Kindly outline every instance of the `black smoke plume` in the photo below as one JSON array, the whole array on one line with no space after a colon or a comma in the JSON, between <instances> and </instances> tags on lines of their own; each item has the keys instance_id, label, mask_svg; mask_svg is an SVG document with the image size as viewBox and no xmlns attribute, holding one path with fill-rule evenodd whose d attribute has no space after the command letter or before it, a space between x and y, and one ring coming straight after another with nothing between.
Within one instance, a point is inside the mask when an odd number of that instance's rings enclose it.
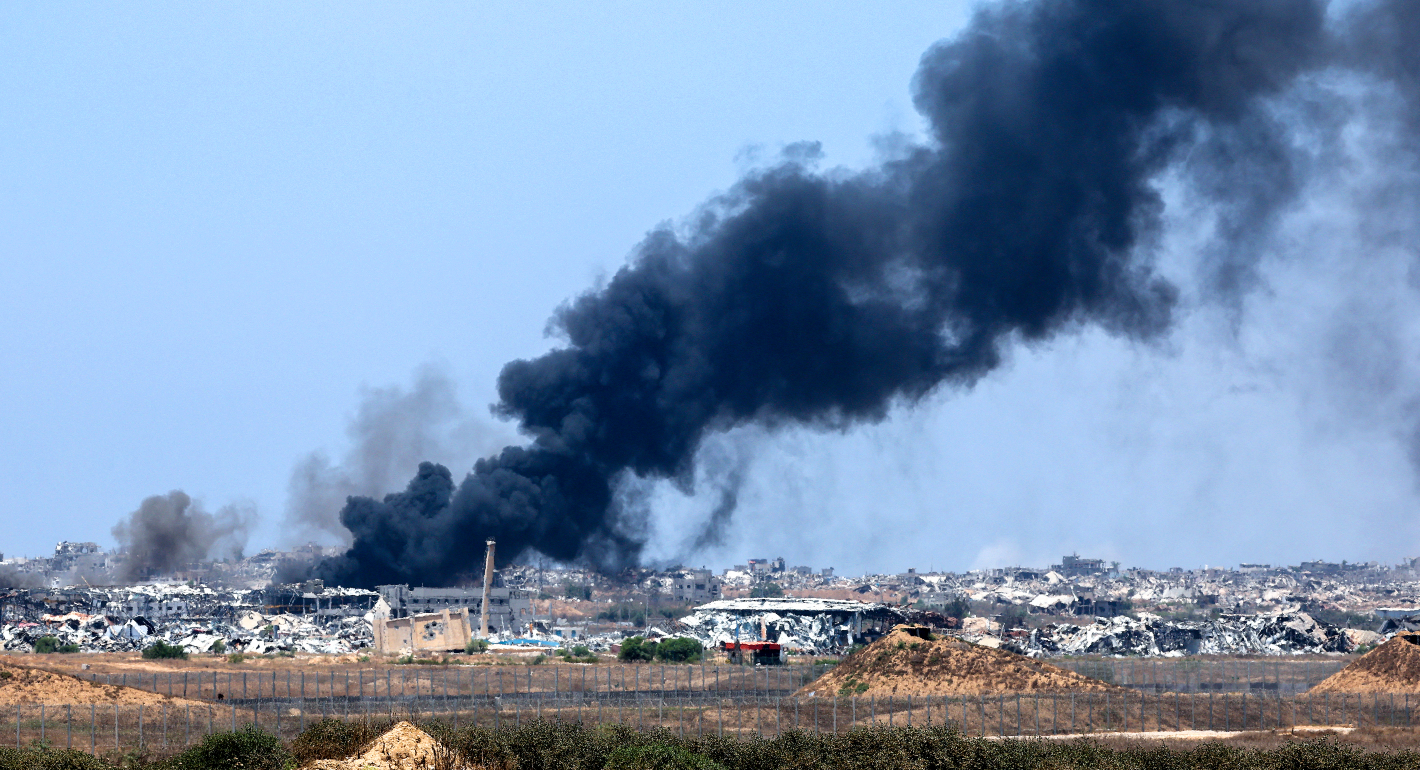
<instances>
[{"instance_id":1,"label":"black smoke plume","mask_svg":"<svg viewBox=\"0 0 1420 770\"><path fill-rule=\"evenodd\" d=\"M248 506L230 505L210 514L181 490L163 495L151 496L143 500L139 508L112 528L112 533L125 553L119 576L122 581L133 581L175 570L210 557L223 558L240 558L250 529L256 521L255 511Z\"/></svg>"},{"instance_id":2,"label":"black smoke plume","mask_svg":"<svg viewBox=\"0 0 1420 770\"><path fill-rule=\"evenodd\" d=\"M1213 205L1220 239L1213 271L1220 289L1247 288L1247 256L1228 247L1266 231L1278 210L1291 202L1302 174L1286 124L1270 107L1303 76L1331 66L1353 66L1357 49L1335 39L1320 0L1034 0L982 8L963 32L924 54L913 84L916 106L930 124L930 138L861 173L815 171L816 146L798 145L777 165L754 172L697 211L688 227L653 231L608 284L563 306L552 323L566 344L538 358L506 364L499 378L499 414L516 421L531 441L478 462L460 483L445 467L424 463L405 491L379 499L351 497L339 517L354 537L350 551L317 567L326 579L351 586L395 582L445 584L474 569L490 535L504 563L531 549L556 559L613 567L637 561L645 536L624 521L615 491L628 479L668 479L689 490L697 452L707 436L741 425L805 425L833 431L884 418L893 406L914 403L945 387L966 387L997 366L1010 345L1036 343L1089 323L1138 340L1155 339L1170 328L1179 293L1153 269L1164 206L1156 185L1164 172L1179 168Z\"/></svg>"},{"instance_id":3,"label":"black smoke plume","mask_svg":"<svg viewBox=\"0 0 1420 770\"><path fill-rule=\"evenodd\" d=\"M338 515L346 500L353 496L377 496L400 489L409 470L424 459L436 459L465 467L478 457L498 448L497 435L485 422L467 416L457 398L453 379L441 368L430 365L418 370L411 388L387 387L362 389L359 406L346 427L350 447L336 463L319 450L304 457L292 469L285 522L289 538L330 537L348 539L351 532L341 525Z\"/></svg>"}]
</instances>

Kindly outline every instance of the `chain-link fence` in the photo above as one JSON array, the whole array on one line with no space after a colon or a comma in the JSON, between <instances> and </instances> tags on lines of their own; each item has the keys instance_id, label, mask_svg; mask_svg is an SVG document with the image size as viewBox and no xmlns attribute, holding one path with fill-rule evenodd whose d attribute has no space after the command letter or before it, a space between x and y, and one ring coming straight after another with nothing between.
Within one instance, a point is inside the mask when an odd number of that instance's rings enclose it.
<instances>
[{"instance_id":1,"label":"chain-link fence","mask_svg":"<svg viewBox=\"0 0 1420 770\"><path fill-rule=\"evenodd\" d=\"M776 666L727 666L694 664L586 665L508 665L391 666L378 668L338 668L314 670L193 671L90 673L83 677L95 683L132 687L174 697L242 702L278 698L380 698L500 696L534 693L652 693L673 697L680 693L772 693L786 697L825 672L827 664Z\"/></svg>"},{"instance_id":2,"label":"chain-link fence","mask_svg":"<svg viewBox=\"0 0 1420 770\"><path fill-rule=\"evenodd\" d=\"M184 671L89 674L84 677L96 683L128 686L181 698L245 702L278 698L382 698L496 696L543 693L646 693L672 698L684 693L767 694L788 697L829 669L827 664L752 667L699 664L661 665L657 664L568 666L552 665L389 666L377 668L323 668L319 670ZM1347 660L1179 659L1054 659L1051 664L1124 688L1157 693L1234 693L1292 695L1304 693L1345 666Z\"/></svg>"},{"instance_id":3,"label":"chain-link fence","mask_svg":"<svg viewBox=\"0 0 1420 770\"><path fill-rule=\"evenodd\" d=\"M533 719L625 724L636 729L663 728L685 735L774 736L792 730L839 732L870 726L951 726L976 736L1037 736L1196 730L1229 732L1286 729L1301 726L1412 726L1420 699L1407 694L1317 694L1289 697L1243 693L1156 693L1120 691L1098 693L1006 694L960 697L934 696L811 698L784 697L765 693L683 691L676 696L655 693L526 693L502 695L252 699L245 703L182 705L25 705L0 708L0 740L25 746L36 741L103 754L141 750L156 753L175 752L213 732L233 730L253 724L284 739L293 739L315 720L328 719L379 721L390 719L441 720L456 726L478 725L491 728L518 725Z\"/></svg>"}]
</instances>

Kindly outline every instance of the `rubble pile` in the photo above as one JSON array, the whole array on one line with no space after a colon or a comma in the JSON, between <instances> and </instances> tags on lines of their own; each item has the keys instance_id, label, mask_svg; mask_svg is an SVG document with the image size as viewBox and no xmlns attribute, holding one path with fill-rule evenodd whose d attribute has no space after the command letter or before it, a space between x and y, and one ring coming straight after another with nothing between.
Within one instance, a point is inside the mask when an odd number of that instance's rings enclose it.
<instances>
[{"instance_id":1,"label":"rubble pile","mask_svg":"<svg viewBox=\"0 0 1420 770\"><path fill-rule=\"evenodd\" d=\"M60 616L44 616L40 622L11 623L0 627L0 650L30 652L38 640L47 636L55 637L59 645L76 645L80 652L127 652L143 650L159 640L182 647L189 654L220 651L265 654L281 651L333 654L346 654L371 645L373 640L371 619L364 617L345 618L319 625L308 616L280 615L265 616L254 611L246 611L236 623L222 622L195 623L178 619L159 623L140 617L123 620L111 616L70 613Z\"/></svg>"},{"instance_id":2,"label":"rubble pile","mask_svg":"<svg viewBox=\"0 0 1420 770\"><path fill-rule=\"evenodd\" d=\"M1109 684L1004 650L974 644L952 637L927 638L926 627L899 626L886 636L851 655L827 673L802 689L799 695L823 697L865 696L955 696L1013 692L1101 692L1118 690Z\"/></svg>"},{"instance_id":3,"label":"rubble pile","mask_svg":"<svg viewBox=\"0 0 1420 770\"><path fill-rule=\"evenodd\" d=\"M344 654L373 644L371 616L362 606L373 602L372 592L341 589L321 592L314 611L291 600L303 594L288 587L253 590L226 590L176 584L135 586L124 588L40 589L13 591L0 597L7 620L0 624L0 650L29 652L42 637L54 637L59 646L76 645L80 652L129 652L144 649L159 640L180 646L190 654L219 651L261 653L281 651Z\"/></svg>"},{"instance_id":4,"label":"rubble pile","mask_svg":"<svg viewBox=\"0 0 1420 770\"><path fill-rule=\"evenodd\" d=\"M1007 639L1002 647L1032 657L1095 655L1119 655L1157 657L1181 657L1187 655L1232 655L1255 654L1273 655L1347 653L1355 647L1351 637L1344 629L1316 621L1305 612L1250 615L1226 615L1215 619L1196 621L1167 620L1155 615L1140 613L1138 618L1123 616L1099 619L1087 625L1054 624L1033 630L1025 637Z\"/></svg>"},{"instance_id":5,"label":"rubble pile","mask_svg":"<svg viewBox=\"0 0 1420 770\"><path fill-rule=\"evenodd\" d=\"M1356 693L1365 692L1420 693L1420 635L1402 633L1396 635L1380 646L1368 652L1312 689L1313 693Z\"/></svg>"},{"instance_id":6,"label":"rubble pile","mask_svg":"<svg viewBox=\"0 0 1420 770\"><path fill-rule=\"evenodd\" d=\"M762 640L776 642L793 651L805 654L835 654L844 652L866 639L882 635L874 631L907 619L903 609L883 604L841 600L779 598L722 600L705 604L680 621L686 635L695 638L707 647L716 647L726 642Z\"/></svg>"}]
</instances>

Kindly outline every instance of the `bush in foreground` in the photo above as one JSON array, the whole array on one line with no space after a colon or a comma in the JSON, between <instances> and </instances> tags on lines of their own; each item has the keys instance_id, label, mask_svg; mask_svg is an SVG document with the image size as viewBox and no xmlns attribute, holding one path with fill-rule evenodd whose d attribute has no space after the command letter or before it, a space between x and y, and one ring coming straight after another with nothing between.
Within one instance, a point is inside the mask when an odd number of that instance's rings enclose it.
<instances>
[{"instance_id":1,"label":"bush in foreground","mask_svg":"<svg viewBox=\"0 0 1420 770\"><path fill-rule=\"evenodd\" d=\"M837 735L790 731L776 738L682 737L670 730L637 731L623 724L589 725L535 720L516 727L455 729L446 722L427 722L420 726L469 766L490 770L927 770L938 768L957 770L1085 770L1393 770L1420 767L1420 753L1413 751L1368 751L1330 739L1293 741L1272 749L1243 748L1211 742L1184 749L1138 742L1116 748L1098 741L993 740L968 737L946 728L859 728ZM207 736L201 744L169 759L148 763L140 757L124 757L122 766L128 770L283 770L307 766L317 759L341 759L357 754L392 726L388 719L370 723L327 720L312 725L287 748L275 737L253 728ZM76 751L33 747L24 749L0 748L0 768L20 770L106 770L111 765Z\"/></svg>"},{"instance_id":2,"label":"bush in foreground","mask_svg":"<svg viewBox=\"0 0 1420 770\"><path fill-rule=\"evenodd\" d=\"M112 765L81 751L66 749L54 749L37 746L25 748L0 747L0 768L7 770L112 770Z\"/></svg>"},{"instance_id":3,"label":"bush in foreground","mask_svg":"<svg viewBox=\"0 0 1420 770\"><path fill-rule=\"evenodd\" d=\"M294 766L293 755L278 738L259 729L249 726L236 732L216 733L204 737L202 743L189 749L174 757L155 764L153 770L215 770L219 768L235 770L282 770Z\"/></svg>"},{"instance_id":4,"label":"bush in foreground","mask_svg":"<svg viewBox=\"0 0 1420 770\"><path fill-rule=\"evenodd\" d=\"M642 662L654 660L656 654L657 644L653 642L647 642L642 636L634 636L622 641L618 655L618 659L625 662Z\"/></svg>"},{"instance_id":5,"label":"bush in foreground","mask_svg":"<svg viewBox=\"0 0 1420 770\"><path fill-rule=\"evenodd\" d=\"M348 722L337 719L325 719L312 725L292 742L290 751L298 766L304 766L316 760L327 759L343 759L358 754L361 749L391 728L394 723L388 720L378 720L374 722Z\"/></svg>"},{"instance_id":6,"label":"bush in foreground","mask_svg":"<svg viewBox=\"0 0 1420 770\"><path fill-rule=\"evenodd\" d=\"M695 662L701 659L704 649L698 640L687 637L669 638L655 646L655 654L658 659L669 662Z\"/></svg>"},{"instance_id":7,"label":"bush in foreground","mask_svg":"<svg viewBox=\"0 0 1420 770\"><path fill-rule=\"evenodd\" d=\"M143 650L142 655L143 659L187 659L188 655L182 647L177 645L171 645L161 640L157 640L154 644Z\"/></svg>"}]
</instances>

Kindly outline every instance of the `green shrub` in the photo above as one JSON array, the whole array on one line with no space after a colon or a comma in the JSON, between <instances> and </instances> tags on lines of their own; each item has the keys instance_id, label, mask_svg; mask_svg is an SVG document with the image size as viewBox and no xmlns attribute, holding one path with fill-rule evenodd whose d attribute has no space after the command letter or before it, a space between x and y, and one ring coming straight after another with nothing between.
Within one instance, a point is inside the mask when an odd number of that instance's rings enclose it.
<instances>
[{"instance_id":1,"label":"green shrub","mask_svg":"<svg viewBox=\"0 0 1420 770\"><path fill-rule=\"evenodd\" d=\"M113 770L113 766L104 761L77 750L65 749L56 749L38 745L24 748L0 747L0 768L11 770Z\"/></svg>"},{"instance_id":2,"label":"green shrub","mask_svg":"<svg viewBox=\"0 0 1420 770\"><path fill-rule=\"evenodd\" d=\"M162 640L157 640L154 644L143 650L142 655L143 659L187 659L188 655L181 646L175 645L171 645Z\"/></svg>"},{"instance_id":3,"label":"green shrub","mask_svg":"<svg viewBox=\"0 0 1420 770\"><path fill-rule=\"evenodd\" d=\"M776 583L767 583L762 586L751 589L750 594L751 598L780 598L784 596L784 592L782 587Z\"/></svg>"},{"instance_id":4,"label":"green shrub","mask_svg":"<svg viewBox=\"0 0 1420 770\"><path fill-rule=\"evenodd\" d=\"M233 732L216 733L206 736L201 743L158 765L163 770L213 770L217 768L236 770L284 770L293 765L293 757L279 738L252 726Z\"/></svg>"},{"instance_id":5,"label":"green shrub","mask_svg":"<svg viewBox=\"0 0 1420 770\"><path fill-rule=\"evenodd\" d=\"M69 643L58 647L56 651L63 654L73 654L78 653L82 650L79 645L74 643Z\"/></svg>"},{"instance_id":6,"label":"green shrub","mask_svg":"<svg viewBox=\"0 0 1420 770\"><path fill-rule=\"evenodd\" d=\"M655 654L658 659L670 662L695 662L701 659L704 649L699 641L689 637L679 637L665 640L656 646Z\"/></svg>"},{"instance_id":7,"label":"green shrub","mask_svg":"<svg viewBox=\"0 0 1420 770\"><path fill-rule=\"evenodd\" d=\"M33 648L35 653L40 654L47 654L56 652L59 646L57 637L47 635L41 637L34 642Z\"/></svg>"},{"instance_id":8,"label":"green shrub","mask_svg":"<svg viewBox=\"0 0 1420 770\"><path fill-rule=\"evenodd\" d=\"M314 723L291 743L291 753L297 765L301 767L320 759L343 759L355 755L370 742L388 730L393 725L387 720L377 720L373 722L355 721L348 722L340 719L327 719Z\"/></svg>"},{"instance_id":9,"label":"green shrub","mask_svg":"<svg viewBox=\"0 0 1420 770\"><path fill-rule=\"evenodd\" d=\"M655 658L657 645L653 642L647 642L642 636L634 636L622 641L618 657L620 661L631 662L651 661Z\"/></svg>"},{"instance_id":10,"label":"green shrub","mask_svg":"<svg viewBox=\"0 0 1420 770\"><path fill-rule=\"evenodd\" d=\"M223 654L226 649L226 644L224 640L218 639L209 647L209 652L216 654Z\"/></svg>"},{"instance_id":11,"label":"green shrub","mask_svg":"<svg viewBox=\"0 0 1420 770\"><path fill-rule=\"evenodd\" d=\"M489 643L486 639L478 638L474 638L469 641L465 648L465 652L469 654L484 653L488 651Z\"/></svg>"},{"instance_id":12,"label":"green shrub","mask_svg":"<svg viewBox=\"0 0 1420 770\"><path fill-rule=\"evenodd\" d=\"M234 653L228 655L226 659L228 663L239 664L245 662L246 658L242 653Z\"/></svg>"},{"instance_id":13,"label":"green shrub","mask_svg":"<svg viewBox=\"0 0 1420 770\"><path fill-rule=\"evenodd\" d=\"M725 770L724 766L702 755L693 753L678 746L659 744L636 746L624 746L612 752L605 766L605 770Z\"/></svg>"}]
</instances>

